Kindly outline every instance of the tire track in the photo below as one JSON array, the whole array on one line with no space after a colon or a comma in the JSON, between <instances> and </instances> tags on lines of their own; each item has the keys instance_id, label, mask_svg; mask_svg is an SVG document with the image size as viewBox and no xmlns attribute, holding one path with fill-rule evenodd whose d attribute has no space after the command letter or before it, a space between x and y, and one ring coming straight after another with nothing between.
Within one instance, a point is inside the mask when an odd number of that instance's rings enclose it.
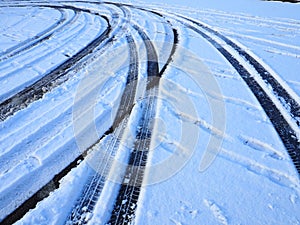
<instances>
[{"instance_id":1,"label":"tire track","mask_svg":"<svg viewBox=\"0 0 300 225\"><path fill-rule=\"evenodd\" d=\"M146 89L146 93L147 103L143 108L142 118L140 119L139 124L142 128L137 132L133 150L129 157L129 163L126 169L126 172L117 197L114 206L111 217L108 224L121 224L129 222L132 218L134 214L136 208L135 206L138 200L139 194L143 179L144 172L144 168L146 165L147 157L150 144L151 137L150 120L150 113L153 113L153 98L150 102L149 91L152 87L158 86L159 81L158 76L159 78L158 57L155 48L150 39L144 31L137 25L133 25L133 27L139 34L142 38L145 44L147 51L147 78L148 80ZM132 207L130 213L128 210L129 207ZM123 204L125 200L127 202ZM157 89L156 92L157 95Z\"/></svg>"},{"instance_id":2,"label":"tire track","mask_svg":"<svg viewBox=\"0 0 300 225\"><path fill-rule=\"evenodd\" d=\"M78 18L78 11L75 11L75 13L73 17L66 23L63 22L67 21L67 19L66 12L62 9L56 9L61 12L62 15L60 19L50 27L38 34L33 37L26 40L8 49L0 54L0 62L7 59L19 54L31 48L32 48L46 40L50 39L54 34L64 29L64 27L65 27L70 24Z\"/></svg>"},{"instance_id":3,"label":"tire track","mask_svg":"<svg viewBox=\"0 0 300 225\"><path fill-rule=\"evenodd\" d=\"M29 210L35 207L37 203L49 196L50 192L54 191L54 190L59 188L59 184L60 180L70 172L73 168L77 167L80 161L84 160L90 151L101 142L101 140L110 132L106 132L102 137L95 141L95 143L88 148L80 155L76 158L63 169L59 172L47 183L38 190L28 199L19 206L15 211L10 214L6 216L2 222L4 224L10 224L17 221L23 217ZM108 43L111 43L112 39L116 40L120 35L116 34L109 38L110 41L99 50L101 50L100 54L107 49ZM119 19L119 14L113 11L112 17L113 21ZM126 21L118 25L119 29L125 29ZM118 22L113 22L112 27L116 27ZM113 126L119 126L116 121ZM83 9L87 12L90 10ZM99 14L94 12L92 13ZM135 78L130 78L133 79Z\"/></svg>"},{"instance_id":4,"label":"tire track","mask_svg":"<svg viewBox=\"0 0 300 225\"><path fill-rule=\"evenodd\" d=\"M21 91L45 75L49 71L54 69L86 46L90 40L92 40L103 32L103 28L97 31L91 31L91 33L97 33L91 38L85 38L85 34L89 33L88 28L92 26L88 25L93 16L85 13L79 13L78 19L74 25L70 26L62 33L55 35L51 40L47 40L43 43L34 48L30 49L22 54L6 60L2 66L4 73L0 79L0 82L6 82L8 85L1 90L0 98L0 102L5 100ZM78 47L73 48L71 43L74 41L78 42ZM102 23L98 16L97 20L99 24ZM81 46L80 40L86 43ZM16 66L11 67L11 64L16 64ZM20 80L20 76L24 77L24 79ZM52 62L56 60L56 64ZM56 42L60 44L53 44Z\"/></svg>"},{"instance_id":5,"label":"tire track","mask_svg":"<svg viewBox=\"0 0 300 225\"><path fill-rule=\"evenodd\" d=\"M65 103L70 106L64 110L61 106L61 112L57 112L56 114L52 114L52 118L50 118L39 120L39 117L34 118L39 122L39 128L27 131L25 127L20 127L19 131L12 134L9 133L6 137L10 136L9 138L13 139L11 136L15 136L16 140L13 145L8 146L4 146L0 144L0 147L4 147L2 148L7 150L5 152L3 149L0 159L0 171L7 171L15 166L19 162L25 159L32 150L36 150L47 144L48 144L48 139L42 143L38 141L43 137L45 132L52 133L46 130L50 130L52 125L56 128L51 130L58 130L56 131L59 132L60 128L62 129L64 125L63 121L72 110L72 105L69 103ZM25 131L26 135L23 139L19 139L18 133L23 132ZM4 140L5 136L0 139ZM29 140L36 140L33 142ZM79 13L78 9L76 14ZM40 116L43 117L43 115Z\"/></svg>"},{"instance_id":6,"label":"tire track","mask_svg":"<svg viewBox=\"0 0 300 225\"><path fill-rule=\"evenodd\" d=\"M118 111L114 124L106 133L106 136L114 132L116 137L112 140L113 144L110 144L108 148L109 153L104 154L109 157L104 157L104 162L102 157L99 163L99 167L95 170L101 173L96 173L88 183L90 183L84 191L84 195L80 199L74 208L66 224L84 224L88 222L88 219L91 214L96 203L100 195L103 188L105 182L105 178L109 171L111 164L111 159L115 154L115 150L119 143L117 141L123 132L122 133L123 126L126 126L127 121L123 122L129 117L130 113L125 117L124 112L129 112L132 110L133 102L129 101L132 103L121 104ZM153 82L155 82L153 78L157 76L157 75L161 76L166 69L167 65L171 62L172 57L175 52L175 44L174 44L170 55L167 61L162 70L158 74L158 68L153 70L154 67L153 62L155 62L157 56L154 56L148 52L148 58L152 58L153 61L148 61L148 65L147 70L150 75L150 81L147 86L147 90L153 90ZM137 74L134 76L128 76L126 88L129 87L131 91L124 91L122 99L125 99L120 102L128 102L128 98L133 89L128 86L135 80L137 79ZM141 36L148 41L145 44L147 49L155 50L148 37L146 37L144 32L140 31L142 30L136 26L134 28L139 31L140 36ZM152 97L151 103L147 104L152 107L152 110L145 110L143 114L148 116L150 111L153 116L154 102L153 104L154 99ZM174 43L178 43L178 35L176 30L172 29L174 36ZM145 125L138 137L141 138L145 138L145 132ZM134 154L138 155L138 158L141 158L140 152L134 153ZM136 162L141 161L134 157L131 160L134 158ZM121 124L121 128L116 126ZM132 41L128 41L129 45ZM150 144L150 140L148 140L148 144ZM129 70L132 71L133 67ZM146 158L143 156L144 160Z\"/></svg>"},{"instance_id":7,"label":"tire track","mask_svg":"<svg viewBox=\"0 0 300 225\"><path fill-rule=\"evenodd\" d=\"M53 70L40 79L29 86L23 90L4 101L0 105L0 121L3 121L16 112L27 107L28 105L37 100L42 98L44 94L52 90L69 79L68 74L72 71L80 68L80 63L83 63L84 57L91 53L102 43L106 40L106 44L112 41L112 37L108 37L111 33L113 28L111 26L109 19L105 16L100 16L107 22L108 26L106 30L100 35L95 39L88 44L85 48L80 51Z\"/></svg>"},{"instance_id":8,"label":"tire track","mask_svg":"<svg viewBox=\"0 0 300 225\"><path fill-rule=\"evenodd\" d=\"M88 182L82 196L78 200L71 213L67 221L67 224L85 224L89 221L86 216L93 212L96 203L101 193L108 174L112 165L112 160L115 155L117 150L119 146L119 140L123 134L127 123L127 120L133 108L136 91L138 75L138 66L139 68L137 47L132 36L127 34L126 38L129 46L130 54L130 58L129 69L125 89L122 95L120 104L115 118L112 127L107 131L105 135L109 135L112 132L114 136L110 142L104 155L98 163L98 167L92 177Z\"/></svg>"},{"instance_id":9,"label":"tire track","mask_svg":"<svg viewBox=\"0 0 300 225\"><path fill-rule=\"evenodd\" d=\"M132 95L131 94L133 90L129 85L131 85L133 81L137 80L137 74L134 76L128 76L126 87L129 87L130 91L124 91L122 99L125 98L121 102L114 124L106 133L107 135L118 130L115 140L108 146L109 152L108 157L105 157L105 162L99 162L99 168L97 168L98 173L96 173L86 189L85 188L84 194L73 209L73 210L66 224L86 224L88 220L101 193L105 182L105 178L109 171L112 163L110 158L115 155L115 150L119 144L117 141L122 134L127 122L125 121L131 113L125 114L123 112L131 112L133 105L133 101L125 99ZM149 148L151 135L147 129L150 125L150 118L153 118L155 106L155 100L152 95L156 96L158 90L157 88L159 80L157 77L160 77L165 72L167 65L171 62L173 54L175 53L175 46L178 42L178 35L176 30L172 29L174 37L174 44L168 59L162 70L159 73L158 68L156 51L149 38L138 26L134 25L133 28L137 31L144 41L147 51L148 61L147 70L148 76L147 91L152 91L147 104L142 113L145 117L140 121L142 129L137 133L137 140L135 144L139 149L143 147ZM129 162L130 165L134 165L140 167L144 167L146 164L147 155L145 151L142 155L140 150L134 150L130 157ZM144 168L140 168L138 173L139 178L135 184L141 185L143 180ZM137 202L140 190L135 190L131 202ZM125 213L133 217L134 210L131 212ZM119 131L117 126L117 124L123 124ZM126 194L131 187L127 187L127 190L121 194ZM126 175L124 179L129 179ZM129 45L132 41L128 41ZM126 10L123 9L124 14ZM132 71L133 67L129 69ZM128 98L134 100L130 97Z\"/></svg>"},{"instance_id":10,"label":"tire track","mask_svg":"<svg viewBox=\"0 0 300 225\"><path fill-rule=\"evenodd\" d=\"M219 37L223 37L222 40L227 40L227 38L215 31L198 22L188 18L178 15L178 21L188 28L196 32L205 39L221 53L236 70L240 75L255 96L269 118L274 127L282 141L290 156L299 175L300 175L300 143L297 137L297 133L291 126L271 99L263 88L259 84L245 67L230 53L220 44L211 37L198 28L202 28L215 35ZM278 83L279 87L278 88L277 93L282 95L283 99L284 98L291 103L289 104L296 102L293 98L288 95L283 95L283 94L287 92L281 92L282 88L278 82L272 77L270 73L265 70L256 60L245 52L232 42L229 39L226 43L236 50L236 51L247 59L253 59L251 62L247 60L257 71L261 76L264 76L260 73L266 73L265 81L273 81L273 85ZM293 110L298 110L298 104L294 105ZM293 114L291 110L293 118L298 118L298 114ZM190 22L194 25L191 25L181 20L183 19ZM278 86L272 86L274 90ZM231 42L234 45L231 46Z\"/></svg>"},{"instance_id":11,"label":"tire track","mask_svg":"<svg viewBox=\"0 0 300 225\"><path fill-rule=\"evenodd\" d=\"M177 17L193 23L202 28L222 39L224 41L241 55L258 73L266 84L271 86L274 93L285 109L289 112L291 116L300 128L300 105L286 90L266 68L262 65L252 56L239 46L228 38L220 33L197 21L191 19L177 14L173 14ZM159 12L130 5L124 4L129 7L136 8L144 11L151 12L162 17L164 15ZM189 25L181 21L179 21L186 26Z\"/></svg>"},{"instance_id":12,"label":"tire track","mask_svg":"<svg viewBox=\"0 0 300 225\"><path fill-rule=\"evenodd\" d=\"M160 72L159 70L158 63L158 57L155 48L147 34L137 25L133 25L133 28L136 29L145 42L147 51L147 60L148 64L147 66L148 80L146 90L145 102L143 102L142 115L137 126L142 128L137 130L136 137L133 150L130 155L128 165L113 208L111 216L107 224L129 224L134 220L141 189L150 146L153 126L152 125L152 120L155 116L156 102L156 98L158 95L159 82L162 75L171 61L176 50L176 46L178 42L178 34L176 30L172 29L174 37L173 47L166 63Z\"/></svg>"},{"instance_id":13,"label":"tire track","mask_svg":"<svg viewBox=\"0 0 300 225\"><path fill-rule=\"evenodd\" d=\"M198 22L188 19L190 22L194 22L195 23L200 27L215 35L223 40L224 42L230 46L235 50L251 65L252 65L264 81L266 84L271 86L274 93L282 104L291 115L292 117L296 122L299 127L300 125L300 105L273 76L270 72L266 69L255 59L243 49L240 47L235 43L223 35L216 31Z\"/></svg>"},{"instance_id":14,"label":"tire track","mask_svg":"<svg viewBox=\"0 0 300 225\"><path fill-rule=\"evenodd\" d=\"M52 191L58 188L59 186L59 182L72 168L76 167L79 160L83 160L89 150L93 148L99 141L99 140L89 148L83 153L80 155L66 167L52 179L42 187L34 194L28 199L24 202L13 212L5 217L3 221L1 221L1 224L9 224L13 223L12 221L16 222L18 220L24 216L29 210L35 207L37 203L47 197L50 193ZM100 42L105 40L105 33L104 33L100 36L89 45L91 49L85 50L80 54L86 53L90 53L93 49L99 47L95 45ZM114 37L113 35L112 37L110 37L101 50L106 49L105 46L109 46L108 45ZM112 26L110 29L107 29L106 33L109 34L111 29L112 31ZM118 19L118 16L115 15L113 18L114 20ZM99 139L101 140L104 136L104 135ZM78 69L79 66L77 65L76 69ZM82 58L84 57L82 56L77 56ZM121 28L124 25L120 25ZM78 63L82 63L81 61ZM75 62L71 62L69 63L73 63Z\"/></svg>"}]
</instances>

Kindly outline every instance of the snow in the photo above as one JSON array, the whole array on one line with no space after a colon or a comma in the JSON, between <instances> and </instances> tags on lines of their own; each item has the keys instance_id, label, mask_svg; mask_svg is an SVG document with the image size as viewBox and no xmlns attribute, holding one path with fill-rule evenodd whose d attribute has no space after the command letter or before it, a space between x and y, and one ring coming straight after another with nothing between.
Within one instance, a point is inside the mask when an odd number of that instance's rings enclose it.
<instances>
[{"instance_id":1,"label":"snow","mask_svg":"<svg viewBox=\"0 0 300 225\"><path fill-rule=\"evenodd\" d=\"M298 73L300 69L300 4L251 0L221 2L216 0L206 1L153 0L145 2L130 0L121 2L161 12L169 22L148 12L128 7L124 10L115 6L69 1L61 2L51 1L51 5L62 6L69 5L91 10L113 19L112 12L122 15L127 10L130 14L130 18L115 19L113 31L114 40L101 51L92 55L84 66L70 73L67 81L48 92L44 96L0 123L0 222L34 192L40 188L100 137L111 126L125 86L129 56L126 39L122 31L128 29L138 47L139 75L131 116L121 123L112 134L106 136L90 150L89 156L80 162L60 182L59 187L15 224L66 224L72 209L86 186L87 181L103 168L101 162L111 166L110 170L105 176L106 180L93 212L88 212L88 206L82 206L85 213L82 217L89 224L103 224L109 220L121 181L128 184L128 178L122 179L134 140L133 136L141 116L142 106L146 101L146 49L138 33L127 24L127 20L143 28L155 46L159 56L160 69L168 58L172 47L172 31L169 27L170 22L177 30L180 39L172 62L161 79L156 102L156 115L152 119L153 131L145 174L134 221L138 224L300 224L300 189L299 176L288 153L275 129L257 100L239 74L214 46L195 32L183 26L172 14L175 13L198 20L218 31L243 48L265 67L300 104L300 79ZM28 6L38 4L33 2L24 7L17 7L6 1L0 3L0 102L30 85L57 66L77 53L107 28L106 20L88 12L78 13L70 8L56 9L52 7ZM264 89L299 136L300 130L271 89L242 57L218 37L213 37L244 66ZM52 37L31 48L22 49L23 44L32 42L37 36L41 39L52 31ZM5 52L13 48L23 51L10 57ZM113 161L105 159L106 154L116 155Z\"/></svg>"}]
</instances>

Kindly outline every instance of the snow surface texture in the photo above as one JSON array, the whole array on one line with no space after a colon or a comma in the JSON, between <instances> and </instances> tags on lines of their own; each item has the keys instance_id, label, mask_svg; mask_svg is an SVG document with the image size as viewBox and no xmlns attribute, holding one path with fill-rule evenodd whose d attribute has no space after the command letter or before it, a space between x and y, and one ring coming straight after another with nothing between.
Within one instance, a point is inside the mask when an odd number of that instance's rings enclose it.
<instances>
[{"instance_id":1,"label":"snow surface texture","mask_svg":"<svg viewBox=\"0 0 300 225\"><path fill-rule=\"evenodd\" d=\"M220 49L228 51L262 88L299 140L300 132L297 116L292 116L292 106L276 94L273 87L261 78L259 72L232 47L218 36L179 16L183 16L200 22L228 38L250 55L272 75L299 105L300 85L300 22L299 5L275 2L229 0L224 3L217 1L179 1L167 0L163 3L152 0L146 2L126 1L127 6L79 1L50 2L6 1L0 3L0 101L3 106L0 125L0 221L9 225L8 216L17 224L104 224L109 223L121 224L300 224L300 190L299 175L284 142L265 111L242 77L241 73L221 53ZM31 200L37 205L26 209L19 218L14 215L15 210L37 191L39 201ZM23 90L33 91L32 100L21 103L17 101ZM158 84L150 78L157 64L160 73L166 65ZM120 183L128 190L138 194L123 197L120 193ZM132 149L138 149L142 158L135 157L133 165L127 166L135 153ZM60 78L44 81L44 77L62 73ZM68 171L57 181L53 177L62 171ZM35 83L41 80L42 84L40 93ZM75 162L70 171L65 170L71 162ZM4 104L11 97L12 103ZM134 179L134 189L130 186ZM142 163L145 157L147 166Z\"/></svg>"}]
</instances>

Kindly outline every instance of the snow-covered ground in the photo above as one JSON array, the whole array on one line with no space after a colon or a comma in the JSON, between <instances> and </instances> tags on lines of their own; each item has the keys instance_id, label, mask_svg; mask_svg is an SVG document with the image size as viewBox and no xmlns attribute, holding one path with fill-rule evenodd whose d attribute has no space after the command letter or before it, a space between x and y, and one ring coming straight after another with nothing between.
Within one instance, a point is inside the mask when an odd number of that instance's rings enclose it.
<instances>
[{"instance_id":1,"label":"snow-covered ground","mask_svg":"<svg viewBox=\"0 0 300 225\"><path fill-rule=\"evenodd\" d=\"M300 151L299 146L282 139L283 134L274 127L274 121L242 77L248 71L270 99L280 118L295 133L289 133L291 140L300 139L299 112L293 112L293 106L288 104L244 57L216 32L226 37L248 54L267 70L294 101L296 107L300 102L300 13L300 4L252 0L220 2L216 0L206 1L152 0L147 2L137 1L113 1L129 5L102 4L86 1L1 1L0 6L0 98L1 105L0 136L0 221L9 225L10 220L19 224L70 224L78 222L72 213L79 213L83 224L127 223L146 224L300 224L300 189L299 174L290 155L292 151ZM142 187L136 179L138 201L127 196L121 201L120 206L129 204L124 213L120 210L118 219L113 221L111 215L115 213L121 182L126 189L132 174L127 174L128 167L142 175ZM157 55L159 71L166 66L158 85L148 88L151 76L149 58L155 59L154 50ZM147 167L128 165L133 148L147 152ZM21 217L14 216L14 210L38 191L39 200L30 199L36 206L30 208L26 205ZM75 162L70 171L57 181L53 177L66 169L70 162ZM27 102L19 102L24 91L33 93ZM43 77L64 74L59 78L48 81ZM40 81L44 85L39 93L36 83ZM230 56L238 61L238 67L233 65ZM128 81L127 77L135 74L138 78ZM147 133L146 138L137 137L139 133ZM197 26L191 20L199 21L203 26ZM11 98L12 102L7 105L4 101ZM60 64L69 65L57 69ZM224 51L231 55L226 58Z\"/></svg>"}]
</instances>

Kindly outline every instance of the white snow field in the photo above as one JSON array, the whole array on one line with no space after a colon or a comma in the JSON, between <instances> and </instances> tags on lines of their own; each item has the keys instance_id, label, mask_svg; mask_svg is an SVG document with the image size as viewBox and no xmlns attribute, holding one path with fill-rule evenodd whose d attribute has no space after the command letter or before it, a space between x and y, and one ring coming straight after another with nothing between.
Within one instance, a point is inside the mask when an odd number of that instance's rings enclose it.
<instances>
[{"instance_id":1,"label":"white snow field","mask_svg":"<svg viewBox=\"0 0 300 225\"><path fill-rule=\"evenodd\" d=\"M300 224L300 76L300 4L254 0L202 1L103 1L76 0L68 1L14 1L0 1L0 224L200 224Z\"/></svg>"}]
</instances>

